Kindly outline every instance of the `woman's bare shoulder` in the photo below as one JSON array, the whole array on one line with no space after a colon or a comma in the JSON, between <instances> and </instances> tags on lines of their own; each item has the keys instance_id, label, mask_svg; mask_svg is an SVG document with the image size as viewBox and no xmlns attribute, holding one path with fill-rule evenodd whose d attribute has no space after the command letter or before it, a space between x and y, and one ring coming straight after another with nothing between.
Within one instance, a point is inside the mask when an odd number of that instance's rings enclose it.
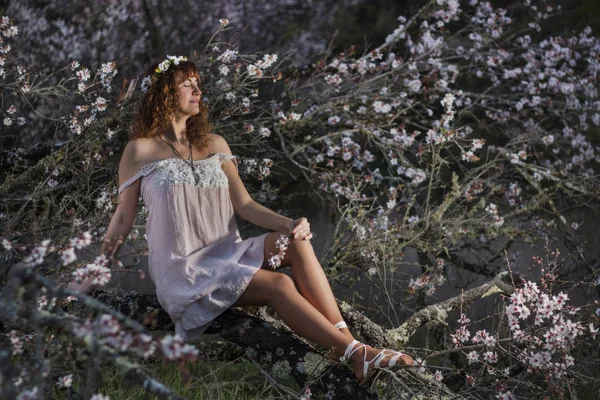
<instances>
[{"instance_id":1,"label":"woman's bare shoulder","mask_svg":"<svg viewBox=\"0 0 600 400\"><path fill-rule=\"evenodd\" d=\"M149 163L156 156L158 145L153 138L137 138L135 139L131 139L126 145L123 151L119 169L119 174L120 178L125 178L125 180L139 172L143 166Z\"/></svg>"},{"instance_id":2,"label":"woman's bare shoulder","mask_svg":"<svg viewBox=\"0 0 600 400\"><path fill-rule=\"evenodd\" d=\"M146 150L151 150L155 149L159 145L157 140L154 138L135 138L130 140L127 144L127 146L130 146L136 149L141 151Z\"/></svg>"},{"instance_id":3,"label":"woman's bare shoulder","mask_svg":"<svg viewBox=\"0 0 600 400\"><path fill-rule=\"evenodd\" d=\"M136 163L143 162L149 158L151 158L158 148L159 144L157 142L154 138L136 138L132 139L127 143L123 152L123 156Z\"/></svg>"},{"instance_id":4,"label":"woman's bare shoulder","mask_svg":"<svg viewBox=\"0 0 600 400\"><path fill-rule=\"evenodd\" d=\"M226 140L221 136L217 134L211 133L208 134L209 142L209 153L226 153L230 155L231 151Z\"/></svg>"}]
</instances>

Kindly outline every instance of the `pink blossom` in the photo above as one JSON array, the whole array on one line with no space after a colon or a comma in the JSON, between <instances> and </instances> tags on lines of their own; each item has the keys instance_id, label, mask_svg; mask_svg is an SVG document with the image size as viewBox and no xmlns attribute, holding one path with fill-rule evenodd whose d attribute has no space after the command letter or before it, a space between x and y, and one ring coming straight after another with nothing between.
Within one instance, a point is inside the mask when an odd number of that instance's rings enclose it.
<instances>
[{"instance_id":1,"label":"pink blossom","mask_svg":"<svg viewBox=\"0 0 600 400\"><path fill-rule=\"evenodd\" d=\"M516 397L509 391L502 391L499 393L494 397L500 400L516 400Z\"/></svg>"},{"instance_id":2,"label":"pink blossom","mask_svg":"<svg viewBox=\"0 0 600 400\"><path fill-rule=\"evenodd\" d=\"M112 315L108 314L104 314L96 320L96 328L98 329L98 333L102 335L114 335L118 333L121 329L119 322Z\"/></svg>"},{"instance_id":3,"label":"pink blossom","mask_svg":"<svg viewBox=\"0 0 600 400\"><path fill-rule=\"evenodd\" d=\"M102 97L98 97L94 103L94 106L97 111L101 112L107 109L107 100Z\"/></svg>"},{"instance_id":4,"label":"pink blossom","mask_svg":"<svg viewBox=\"0 0 600 400\"><path fill-rule=\"evenodd\" d=\"M278 59L278 56L275 54L265 54L262 60L257 61L256 64L259 68L264 69L271 67Z\"/></svg>"},{"instance_id":5,"label":"pink blossom","mask_svg":"<svg viewBox=\"0 0 600 400\"><path fill-rule=\"evenodd\" d=\"M495 364L498 360L498 358L496 352L488 351L484 353L483 354L483 360L487 363L491 364Z\"/></svg>"},{"instance_id":6,"label":"pink blossom","mask_svg":"<svg viewBox=\"0 0 600 400\"><path fill-rule=\"evenodd\" d=\"M480 361L480 357L477 351L470 351L467 355L467 360L469 365Z\"/></svg>"},{"instance_id":7,"label":"pink blossom","mask_svg":"<svg viewBox=\"0 0 600 400\"><path fill-rule=\"evenodd\" d=\"M477 150L483 147L485 143L485 139L473 139L471 150Z\"/></svg>"},{"instance_id":8,"label":"pink blossom","mask_svg":"<svg viewBox=\"0 0 600 400\"><path fill-rule=\"evenodd\" d=\"M84 82L90 79L90 73L89 69L85 68L82 68L82 69L76 72L76 76L77 76L80 82Z\"/></svg>"},{"instance_id":9,"label":"pink blossom","mask_svg":"<svg viewBox=\"0 0 600 400\"><path fill-rule=\"evenodd\" d=\"M71 387L73 378L73 374L69 374L58 378L57 385L60 387Z\"/></svg>"},{"instance_id":10,"label":"pink blossom","mask_svg":"<svg viewBox=\"0 0 600 400\"><path fill-rule=\"evenodd\" d=\"M324 78L325 82L332 85L338 85L342 83L342 79L339 74L333 74L331 75L326 75Z\"/></svg>"},{"instance_id":11,"label":"pink blossom","mask_svg":"<svg viewBox=\"0 0 600 400\"><path fill-rule=\"evenodd\" d=\"M464 324L468 324L471 320L464 314L462 312L461 315L457 322L464 325Z\"/></svg>"},{"instance_id":12,"label":"pink blossom","mask_svg":"<svg viewBox=\"0 0 600 400\"><path fill-rule=\"evenodd\" d=\"M75 281L80 282L86 280L90 280L93 285L97 285L102 286L109 282L111 278L111 271L107 267L109 260L105 257L107 256L103 254L95 258L94 262L86 265L85 267L79 268L72 273L74 277Z\"/></svg>"},{"instance_id":13,"label":"pink blossom","mask_svg":"<svg viewBox=\"0 0 600 400\"><path fill-rule=\"evenodd\" d=\"M418 366L417 371L420 373L425 373L426 371L425 364L426 366L426 361L421 359L422 358L415 358L413 364L414 365Z\"/></svg>"},{"instance_id":14,"label":"pink blossom","mask_svg":"<svg viewBox=\"0 0 600 400\"><path fill-rule=\"evenodd\" d=\"M341 120L342 119L338 116L334 115L335 116L331 116L328 120L328 124L331 125L337 125Z\"/></svg>"},{"instance_id":15,"label":"pink blossom","mask_svg":"<svg viewBox=\"0 0 600 400\"><path fill-rule=\"evenodd\" d=\"M405 80L404 83L408 88L410 90L413 92L417 92L421 89L422 85L420 80L418 79L414 79L412 80Z\"/></svg>"},{"instance_id":16,"label":"pink blossom","mask_svg":"<svg viewBox=\"0 0 600 400\"><path fill-rule=\"evenodd\" d=\"M247 70L248 76L255 77L259 78L263 76L263 73L261 69L255 65L253 64L251 64L247 66Z\"/></svg>"},{"instance_id":17,"label":"pink blossom","mask_svg":"<svg viewBox=\"0 0 600 400\"><path fill-rule=\"evenodd\" d=\"M75 249L72 247L67 247L61 254L61 258L63 262L63 265L67 265L71 263L77 259L77 257L75 254Z\"/></svg>"},{"instance_id":18,"label":"pink blossom","mask_svg":"<svg viewBox=\"0 0 600 400\"><path fill-rule=\"evenodd\" d=\"M220 55L217 59L217 61L227 64L237 58L238 52L239 51L235 50L228 49Z\"/></svg>"},{"instance_id":19,"label":"pink blossom","mask_svg":"<svg viewBox=\"0 0 600 400\"><path fill-rule=\"evenodd\" d=\"M482 343L486 345L487 346L493 346L496 344L496 340L484 329L485 330L481 330L477 331L472 340L475 343Z\"/></svg>"},{"instance_id":20,"label":"pink blossom","mask_svg":"<svg viewBox=\"0 0 600 400\"><path fill-rule=\"evenodd\" d=\"M453 343L457 346L459 346L469 340L471 334L466 326L461 326L456 330L455 334L451 335Z\"/></svg>"},{"instance_id":21,"label":"pink blossom","mask_svg":"<svg viewBox=\"0 0 600 400\"><path fill-rule=\"evenodd\" d=\"M181 352L183 345L183 341L181 337L177 335L166 335L161 341L161 348L163 353L167 359L172 360L179 358L181 356Z\"/></svg>"},{"instance_id":22,"label":"pink blossom","mask_svg":"<svg viewBox=\"0 0 600 400\"><path fill-rule=\"evenodd\" d=\"M374 109L376 113L386 114L390 112L391 111L391 107L390 105L378 100L373 103L373 109Z\"/></svg>"}]
</instances>

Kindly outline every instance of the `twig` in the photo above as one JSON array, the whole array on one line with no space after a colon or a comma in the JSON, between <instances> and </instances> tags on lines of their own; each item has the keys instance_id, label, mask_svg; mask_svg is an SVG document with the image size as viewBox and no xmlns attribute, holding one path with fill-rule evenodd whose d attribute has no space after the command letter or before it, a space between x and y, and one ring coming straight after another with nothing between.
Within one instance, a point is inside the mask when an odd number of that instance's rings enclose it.
<instances>
[{"instance_id":1,"label":"twig","mask_svg":"<svg viewBox=\"0 0 600 400\"><path fill-rule=\"evenodd\" d=\"M269 383L277 389L282 391L296 399L300 400L300 396L299 394L284 386L279 384L275 379L264 370L261 367L252 357L246 356L247 359L254 364L257 369L263 374Z\"/></svg>"}]
</instances>

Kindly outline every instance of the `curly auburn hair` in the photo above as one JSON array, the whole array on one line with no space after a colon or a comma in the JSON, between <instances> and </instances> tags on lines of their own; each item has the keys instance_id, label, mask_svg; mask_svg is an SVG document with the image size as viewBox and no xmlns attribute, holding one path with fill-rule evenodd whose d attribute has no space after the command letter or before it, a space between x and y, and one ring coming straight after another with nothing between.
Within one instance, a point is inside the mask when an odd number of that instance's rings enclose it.
<instances>
[{"instance_id":1,"label":"curly auburn hair","mask_svg":"<svg viewBox=\"0 0 600 400\"><path fill-rule=\"evenodd\" d=\"M188 78L196 77L200 86L201 81L196 65L190 61L182 61L177 65L171 64L168 70L159 74L142 98L138 108L133 127L129 139L157 137L168 128L173 114L177 111L179 106L176 91L176 86ZM194 148L201 151L207 147L209 142L208 135L212 130L212 126L208 118L208 111L201 98L199 102L200 109L199 113L187 119L186 124L186 136ZM145 76L152 76L160 63L154 63Z\"/></svg>"}]
</instances>

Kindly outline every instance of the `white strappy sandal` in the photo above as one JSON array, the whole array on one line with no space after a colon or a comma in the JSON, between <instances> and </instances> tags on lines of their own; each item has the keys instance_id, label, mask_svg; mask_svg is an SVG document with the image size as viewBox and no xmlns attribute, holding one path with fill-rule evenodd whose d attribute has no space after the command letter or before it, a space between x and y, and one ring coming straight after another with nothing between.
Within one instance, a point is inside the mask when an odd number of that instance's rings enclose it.
<instances>
[{"instance_id":1,"label":"white strappy sandal","mask_svg":"<svg viewBox=\"0 0 600 400\"><path fill-rule=\"evenodd\" d=\"M384 369L393 368L400 357L401 357L407 354L392 350L385 349L380 351L371 361L367 361L367 346L354 339L347 347L343 356L339 358L340 362L349 362L353 354L360 349L364 349L363 364L363 379L358 385L363 385L370 379L377 369ZM381 362L389 355L394 354L394 355L390 360L387 366L381 366ZM375 368L370 375L369 373L369 368L372 362Z\"/></svg>"}]
</instances>

